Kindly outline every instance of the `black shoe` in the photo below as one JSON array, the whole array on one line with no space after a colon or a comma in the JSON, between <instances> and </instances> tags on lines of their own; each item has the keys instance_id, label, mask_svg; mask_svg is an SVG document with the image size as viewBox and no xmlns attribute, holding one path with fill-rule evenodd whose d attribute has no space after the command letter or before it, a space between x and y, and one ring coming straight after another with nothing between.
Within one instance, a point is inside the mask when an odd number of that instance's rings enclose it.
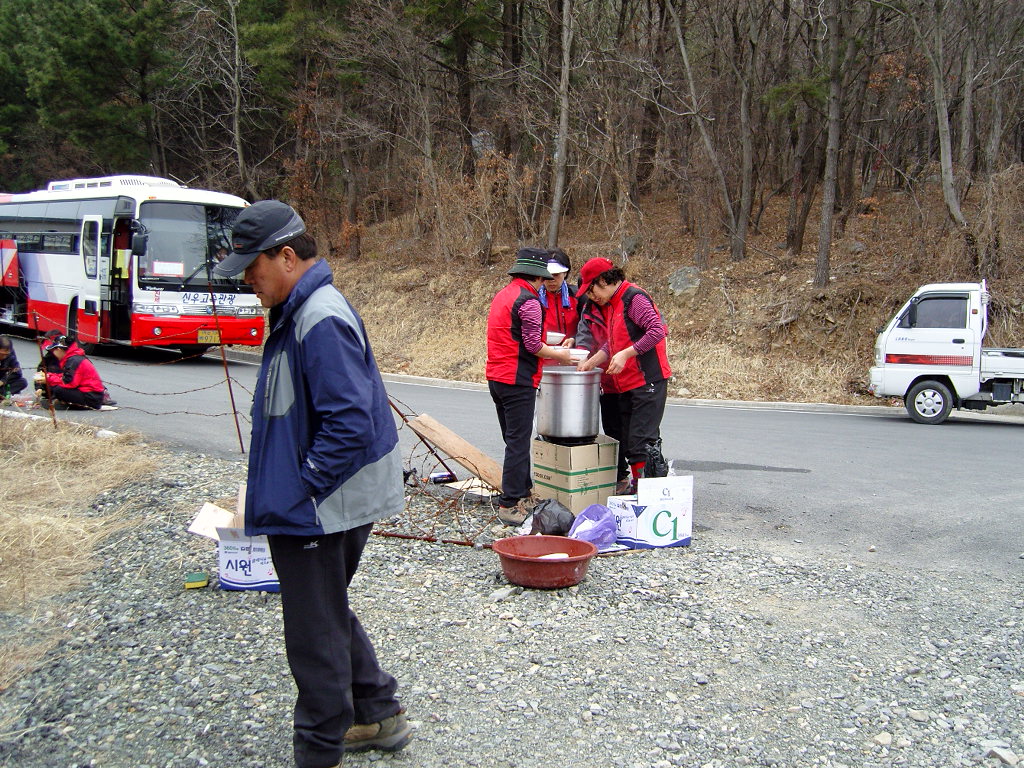
<instances>
[{"instance_id":1,"label":"black shoe","mask_svg":"<svg viewBox=\"0 0 1024 768\"><path fill-rule=\"evenodd\" d=\"M636 482L631 478L626 478L618 481L616 486L614 495L619 496L628 495L632 495L636 493Z\"/></svg>"}]
</instances>

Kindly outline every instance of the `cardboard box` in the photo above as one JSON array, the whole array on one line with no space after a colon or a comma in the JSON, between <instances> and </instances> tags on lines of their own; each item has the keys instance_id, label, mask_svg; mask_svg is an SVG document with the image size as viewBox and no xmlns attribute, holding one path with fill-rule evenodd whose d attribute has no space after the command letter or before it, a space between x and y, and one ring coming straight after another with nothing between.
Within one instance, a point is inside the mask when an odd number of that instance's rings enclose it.
<instances>
[{"instance_id":1,"label":"cardboard box","mask_svg":"<svg viewBox=\"0 0 1024 768\"><path fill-rule=\"evenodd\" d=\"M639 479L638 494L630 496L613 496L608 499L607 505L614 515L618 531L617 542L631 548L652 548L690 545L692 536L693 476L672 476L664 478Z\"/></svg>"},{"instance_id":2,"label":"cardboard box","mask_svg":"<svg viewBox=\"0 0 1024 768\"><path fill-rule=\"evenodd\" d=\"M266 536L246 536L244 532L244 521L240 512L236 514L210 503L205 503L189 527L190 532L210 538L217 542L220 588L226 590L244 590L274 592L280 592L279 582L273 564Z\"/></svg>"},{"instance_id":3,"label":"cardboard box","mask_svg":"<svg viewBox=\"0 0 1024 768\"><path fill-rule=\"evenodd\" d=\"M592 504L603 503L615 491L618 442L604 435L598 435L593 443L576 446L565 446L538 439L533 441L534 491L540 498L551 498L557 500L575 514Z\"/></svg>"}]
</instances>

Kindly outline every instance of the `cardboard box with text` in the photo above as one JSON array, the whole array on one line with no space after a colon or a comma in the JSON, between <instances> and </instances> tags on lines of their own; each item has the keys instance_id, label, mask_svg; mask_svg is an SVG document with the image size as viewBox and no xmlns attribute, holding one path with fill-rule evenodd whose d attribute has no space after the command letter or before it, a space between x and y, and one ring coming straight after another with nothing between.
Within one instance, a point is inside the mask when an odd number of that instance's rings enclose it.
<instances>
[{"instance_id":1,"label":"cardboard box with text","mask_svg":"<svg viewBox=\"0 0 1024 768\"><path fill-rule=\"evenodd\" d=\"M220 588L226 590L241 590L279 592L280 588L266 536L245 536L242 513L233 513L216 505L206 502L189 526L188 531L217 541ZM244 491L239 495L244 499Z\"/></svg>"},{"instance_id":2,"label":"cardboard box with text","mask_svg":"<svg viewBox=\"0 0 1024 768\"><path fill-rule=\"evenodd\" d=\"M593 443L576 446L566 446L538 439L533 440L534 491L541 498L551 498L557 500L575 514L592 504L603 503L615 491L618 442L604 435L598 435Z\"/></svg>"},{"instance_id":3,"label":"cardboard box with text","mask_svg":"<svg viewBox=\"0 0 1024 768\"><path fill-rule=\"evenodd\" d=\"M631 548L650 548L684 546L690 545L692 536L693 476L671 476L663 478L645 478L638 480L638 494L627 496L611 496L606 504L615 516L618 533L617 542Z\"/></svg>"}]
</instances>

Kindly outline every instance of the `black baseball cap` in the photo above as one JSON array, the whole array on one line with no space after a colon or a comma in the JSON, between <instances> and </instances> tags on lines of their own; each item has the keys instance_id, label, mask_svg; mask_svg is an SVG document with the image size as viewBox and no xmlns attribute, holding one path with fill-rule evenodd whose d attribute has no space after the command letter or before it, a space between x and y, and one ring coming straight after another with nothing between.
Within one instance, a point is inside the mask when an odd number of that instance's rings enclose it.
<instances>
[{"instance_id":1,"label":"black baseball cap","mask_svg":"<svg viewBox=\"0 0 1024 768\"><path fill-rule=\"evenodd\" d=\"M240 273L254 261L260 253L287 242L304 233L307 229L302 219L289 205L277 200L263 200L255 203L241 212L233 226L231 240L232 252L213 268L214 272L221 275L230 276Z\"/></svg>"},{"instance_id":2,"label":"black baseball cap","mask_svg":"<svg viewBox=\"0 0 1024 768\"><path fill-rule=\"evenodd\" d=\"M44 354L47 354L58 348L69 349L71 342L65 335L58 334L55 336L51 337L46 340L43 346L42 350Z\"/></svg>"},{"instance_id":3,"label":"black baseball cap","mask_svg":"<svg viewBox=\"0 0 1024 768\"><path fill-rule=\"evenodd\" d=\"M544 249L524 247L517 250L515 261L508 271L509 275L524 275L535 277L549 278L551 274L548 269L547 260L551 253Z\"/></svg>"}]
</instances>

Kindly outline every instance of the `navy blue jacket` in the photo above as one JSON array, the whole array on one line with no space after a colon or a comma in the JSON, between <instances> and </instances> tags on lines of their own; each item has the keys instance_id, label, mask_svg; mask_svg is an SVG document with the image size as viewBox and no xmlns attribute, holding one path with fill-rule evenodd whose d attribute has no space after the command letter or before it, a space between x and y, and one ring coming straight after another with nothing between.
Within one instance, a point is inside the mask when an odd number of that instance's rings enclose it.
<instances>
[{"instance_id":1,"label":"navy blue jacket","mask_svg":"<svg viewBox=\"0 0 1024 768\"><path fill-rule=\"evenodd\" d=\"M4 360L0 361L0 398L8 393L13 395L19 393L28 386L27 381L24 377L12 343L8 356Z\"/></svg>"},{"instance_id":2,"label":"navy blue jacket","mask_svg":"<svg viewBox=\"0 0 1024 768\"><path fill-rule=\"evenodd\" d=\"M270 326L254 398L245 513L245 533L311 536L348 530L401 512L404 506L404 488L397 432L384 387L360 317L332 283L332 274L326 262L320 260L302 275L286 301L270 310Z\"/></svg>"}]
</instances>

